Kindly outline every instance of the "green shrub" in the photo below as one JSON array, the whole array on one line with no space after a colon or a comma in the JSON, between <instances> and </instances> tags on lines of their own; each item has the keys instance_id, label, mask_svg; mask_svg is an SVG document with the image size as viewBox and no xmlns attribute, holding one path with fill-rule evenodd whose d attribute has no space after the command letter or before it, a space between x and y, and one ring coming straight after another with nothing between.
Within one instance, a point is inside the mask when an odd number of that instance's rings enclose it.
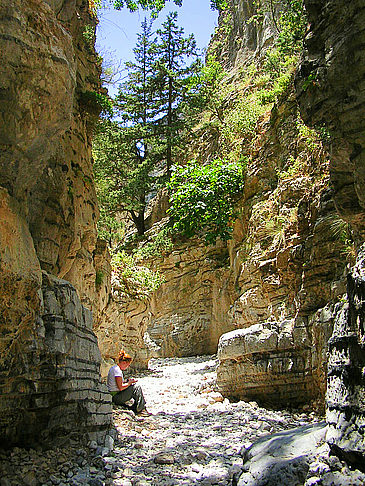
<instances>
[{"instance_id":1,"label":"green shrub","mask_svg":"<svg viewBox=\"0 0 365 486\"><path fill-rule=\"evenodd\" d=\"M138 248L134 255L137 261L142 260L146 258L156 257L160 257L172 251L173 246L172 237L172 227L166 227L153 236L151 240L146 243Z\"/></svg>"},{"instance_id":2,"label":"green shrub","mask_svg":"<svg viewBox=\"0 0 365 486\"><path fill-rule=\"evenodd\" d=\"M152 292L158 289L165 280L163 276L159 272L155 272L144 266L140 266L133 256L128 254L124 251L116 253L112 258L112 267L114 275L113 284L114 291L121 296L126 295L137 298L144 299L148 297Z\"/></svg>"},{"instance_id":3,"label":"green shrub","mask_svg":"<svg viewBox=\"0 0 365 486\"><path fill-rule=\"evenodd\" d=\"M217 238L225 241L231 238L232 229L231 224L236 215L234 205L243 188L243 165L219 160L216 160L201 166L194 161L189 162L186 166L178 166L174 167L169 185L171 206L169 210L174 229L186 237L191 237L195 235L204 234L206 244L214 244Z\"/></svg>"},{"instance_id":4,"label":"green shrub","mask_svg":"<svg viewBox=\"0 0 365 486\"><path fill-rule=\"evenodd\" d=\"M81 105L86 112L93 115L98 115L100 111L103 115L113 115L113 104L110 98L105 94L94 91L84 91L79 94L79 100Z\"/></svg>"},{"instance_id":5,"label":"green shrub","mask_svg":"<svg viewBox=\"0 0 365 486\"><path fill-rule=\"evenodd\" d=\"M100 287L102 284L104 280L104 272L101 270L97 270L96 272L95 281L95 285L96 287Z\"/></svg>"}]
</instances>

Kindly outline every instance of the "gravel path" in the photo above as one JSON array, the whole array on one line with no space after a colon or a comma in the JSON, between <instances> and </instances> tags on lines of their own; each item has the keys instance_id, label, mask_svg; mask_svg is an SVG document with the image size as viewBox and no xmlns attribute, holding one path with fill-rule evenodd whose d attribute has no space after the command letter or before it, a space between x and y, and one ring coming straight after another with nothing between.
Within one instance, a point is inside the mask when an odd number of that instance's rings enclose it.
<instances>
[{"instance_id":1,"label":"gravel path","mask_svg":"<svg viewBox=\"0 0 365 486\"><path fill-rule=\"evenodd\" d=\"M114 486L173 485L226 485L231 484L234 473L240 470L243 462L239 452L260 437L310 422L315 416L300 415L266 410L253 402L230 403L214 390L217 361L215 357L205 357L158 359L151 361L149 374L139 377L139 382L143 389L146 397L148 409L154 415L141 419L115 408L114 417L119 436L115 444L114 457L104 458L113 470L110 484Z\"/></svg>"}]
</instances>

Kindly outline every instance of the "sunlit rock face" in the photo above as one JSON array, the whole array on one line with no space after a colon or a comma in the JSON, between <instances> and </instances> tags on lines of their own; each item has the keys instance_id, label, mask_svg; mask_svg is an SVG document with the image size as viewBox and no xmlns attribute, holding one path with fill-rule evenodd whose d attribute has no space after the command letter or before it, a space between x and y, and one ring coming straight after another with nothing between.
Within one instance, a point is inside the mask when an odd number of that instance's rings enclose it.
<instances>
[{"instance_id":1,"label":"sunlit rock face","mask_svg":"<svg viewBox=\"0 0 365 486\"><path fill-rule=\"evenodd\" d=\"M179 244L171 253L158 263L159 271L165 276L165 282L152 297L150 305L150 316L148 326L148 336L156 346L155 352L161 356L187 356L211 354L216 352L219 335L231 329L228 314L231 296L234 292L233 280L229 278L231 274L228 250L224 244L206 247L198 238Z\"/></svg>"},{"instance_id":2,"label":"sunlit rock face","mask_svg":"<svg viewBox=\"0 0 365 486\"><path fill-rule=\"evenodd\" d=\"M100 358L92 332L90 315L82 309L79 296L89 309L95 308L98 302L95 285L95 262L97 205L92 178L91 149L92 116L99 110L82 103L82 94L99 88L99 74L94 49L86 43L83 34L86 25L95 25L87 1L0 0L0 227L0 317L2 355L0 360L1 414L1 435L9 443L29 443L35 428L46 435L57 430L51 424L54 417L64 415L68 425L60 428L60 434L80 422L75 406L85 420L86 430L103 431L110 423L110 414L104 409L93 422L91 401L102 403L101 394L88 399L87 392L81 387L84 370L81 360L85 359L89 382L84 382L97 390ZM47 306L45 290L42 286L41 269L57 277L62 277L75 285L78 293L73 289L70 307L81 315L63 317L62 296L57 306ZM79 358L72 363L66 359L68 351ZM56 332L58 321L64 319L62 334ZM42 321L45 312L48 316L47 325ZM65 398L69 404L62 408Z\"/></svg>"},{"instance_id":3,"label":"sunlit rock face","mask_svg":"<svg viewBox=\"0 0 365 486\"><path fill-rule=\"evenodd\" d=\"M0 165L0 180L11 196L21 202L22 213L27 219L42 269L69 280L76 285L84 302L91 306L95 297L95 270L92 256L96 245L96 221L98 214L95 191L92 178L90 117L80 102L81 93L98 89L99 75L94 51L86 44L82 34L86 24L92 25L94 21L89 15L87 2L44 2L40 0L25 3L20 1L0 2L1 39L1 75L0 142L1 146ZM55 9L57 16L48 4Z\"/></svg>"},{"instance_id":4,"label":"sunlit rock face","mask_svg":"<svg viewBox=\"0 0 365 486\"><path fill-rule=\"evenodd\" d=\"M305 2L310 22L310 30L305 40L303 59L296 78L297 89L301 112L305 120L310 124L326 125L333 139L333 149L331 167L331 181L335 190L335 201L341 216L352 223L354 229L359 235L360 242L364 239L364 161L365 120L363 115L364 93L365 58L363 46L363 35L364 9L361 0L347 2L336 0L322 2L311 0Z\"/></svg>"},{"instance_id":5,"label":"sunlit rock face","mask_svg":"<svg viewBox=\"0 0 365 486\"><path fill-rule=\"evenodd\" d=\"M112 285L110 297L104 310L96 320L96 330L102 355L107 359L116 357L120 348L126 349L133 358L132 366L136 368L146 368L151 357L195 356L215 353L220 335L232 329L228 315L231 297L234 292L234 280L227 277L231 274L228 249L224 244L206 247L201 240L195 238L188 241L177 243L171 253L148 262L164 276L164 282L157 291L145 298L137 298L117 291L117 281Z\"/></svg>"},{"instance_id":6,"label":"sunlit rock face","mask_svg":"<svg viewBox=\"0 0 365 486\"><path fill-rule=\"evenodd\" d=\"M294 145L298 154L304 147L296 126L297 108L294 98L289 97L288 101L282 101L271 114L269 127L260 141L256 157L247 172L240 216L235 225L233 241L229 243L232 266L235 270L235 288L238 295L232 301L229 312L233 334L222 336L218 348L219 365L217 379L219 388L224 395L235 398L265 401L276 406L284 406L289 402L297 405L317 400L323 403L325 394L327 341L332 331L333 321L332 308L339 296L345 292L344 271L346 263L343 253L343 244L331 233L331 221L337 219L331 190L328 186L329 177L327 160L319 154L313 157L311 170L288 177L276 178L290 158ZM283 222L271 232L274 220ZM250 346L245 348L244 341L249 340ZM266 340L265 335L270 335L273 339ZM260 350L263 340L266 345ZM240 333L246 337L243 342Z\"/></svg>"},{"instance_id":7,"label":"sunlit rock face","mask_svg":"<svg viewBox=\"0 0 365 486\"><path fill-rule=\"evenodd\" d=\"M224 67L227 71L231 71L245 64L259 59L265 49L271 45L277 32L276 28L267 12L263 14L264 17L262 23L248 22L248 20L257 13L255 5L251 0L230 0L228 3L228 8L220 13L219 24L223 28L217 31L212 38L208 51L208 55L213 54L217 56ZM214 48L214 44L219 44L218 48Z\"/></svg>"},{"instance_id":8,"label":"sunlit rock face","mask_svg":"<svg viewBox=\"0 0 365 486\"><path fill-rule=\"evenodd\" d=\"M365 451L363 428L365 419L364 370L365 353L363 303L364 293L364 253L362 245L364 238L364 172L364 158L365 126L363 113L364 97L365 54L363 49L365 12L361 1L346 2L339 0L321 2L314 0L305 1L309 16L310 29L305 41L304 57L296 80L300 108L307 122L311 124L323 124L329 129L333 143L333 155L330 168L335 202L340 215L350 222L360 248L355 269L348 275L348 303L338 307L333 335L329 343L330 350L328 375L327 408L327 418L329 425L328 440L334 452L343 456L358 467L363 467Z\"/></svg>"},{"instance_id":9,"label":"sunlit rock face","mask_svg":"<svg viewBox=\"0 0 365 486\"><path fill-rule=\"evenodd\" d=\"M220 364L218 370L218 385L223 394L230 397L265 401L277 406L283 406L289 402L296 405L316 400L319 407L324 402L326 375L326 357L327 341L332 332L333 322L333 305L345 291L344 278L345 261L340 244L332 234L331 222L337 218L329 182L328 160L319 154L313 155L312 172L300 171L294 176L280 177L280 172L285 168L293 153L300 153L303 141L297 131L296 123L298 108L295 97L288 92L286 100L282 99L271 112L270 125L257 144L257 154L247 170L241 216L236 225L235 238L231 245L231 260L236 270L236 284L239 296L233 300L230 310L232 328L239 329L221 337L218 349ZM235 72L240 65L254 61L271 44L276 31L267 18L260 29L245 22L248 14L253 15L252 8L247 2L233 0L230 7L234 27L229 35L229 41L223 42L222 61ZM277 225L269 237L269 230L279 220L286 223ZM238 29L240 23L245 26Z\"/></svg>"}]
</instances>

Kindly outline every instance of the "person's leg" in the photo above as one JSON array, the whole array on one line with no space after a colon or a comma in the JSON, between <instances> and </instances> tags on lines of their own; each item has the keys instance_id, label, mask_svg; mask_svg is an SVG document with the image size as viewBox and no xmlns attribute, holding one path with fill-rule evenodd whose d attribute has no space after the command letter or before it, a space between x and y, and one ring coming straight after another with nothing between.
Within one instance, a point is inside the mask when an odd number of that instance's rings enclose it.
<instances>
[{"instance_id":1,"label":"person's leg","mask_svg":"<svg viewBox=\"0 0 365 486\"><path fill-rule=\"evenodd\" d=\"M122 405L133 397L133 386L130 386L124 390L120 391L115 395L112 398L112 402L116 405Z\"/></svg>"},{"instance_id":2,"label":"person's leg","mask_svg":"<svg viewBox=\"0 0 365 486\"><path fill-rule=\"evenodd\" d=\"M132 407L132 410L137 413L142 412L140 411L144 410L146 405L141 386L135 383L132 387L128 387L133 389L132 399L133 398L134 399L134 403Z\"/></svg>"}]
</instances>

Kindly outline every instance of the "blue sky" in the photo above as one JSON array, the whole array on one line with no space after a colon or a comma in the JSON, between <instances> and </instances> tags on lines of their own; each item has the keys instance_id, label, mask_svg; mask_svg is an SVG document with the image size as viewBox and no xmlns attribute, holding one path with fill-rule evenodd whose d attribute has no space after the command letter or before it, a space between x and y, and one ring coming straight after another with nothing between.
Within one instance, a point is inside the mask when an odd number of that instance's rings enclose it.
<instances>
[{"instance_id":1,"label":"blue sky","mask_svg":"<svg viewBox=\"0 0 365 486\"><path fill-rule=\"evenodd\" d=\"M137 34L140 30L140 26L147 12L141 11L135 13L131 13L126 9L120 11L110 10L103 10L99 12L99 23L97 31L97 39L96 46L99 53L106 59L112 59L116 62L123 62L133 59L133 49L137 39ZM154 23L156 30L165 19L167 14L171 11L178 11L179 24L183 27L186 35L193 33L197 42L199 48L206 48L217 24L218 12L210 10L210 0L183 0L183 7L178 7L171 2L162 10L158 18ZM110 95L113 95L116 91L117 87L108 87Z\"/></svg>"}]
</instances>

